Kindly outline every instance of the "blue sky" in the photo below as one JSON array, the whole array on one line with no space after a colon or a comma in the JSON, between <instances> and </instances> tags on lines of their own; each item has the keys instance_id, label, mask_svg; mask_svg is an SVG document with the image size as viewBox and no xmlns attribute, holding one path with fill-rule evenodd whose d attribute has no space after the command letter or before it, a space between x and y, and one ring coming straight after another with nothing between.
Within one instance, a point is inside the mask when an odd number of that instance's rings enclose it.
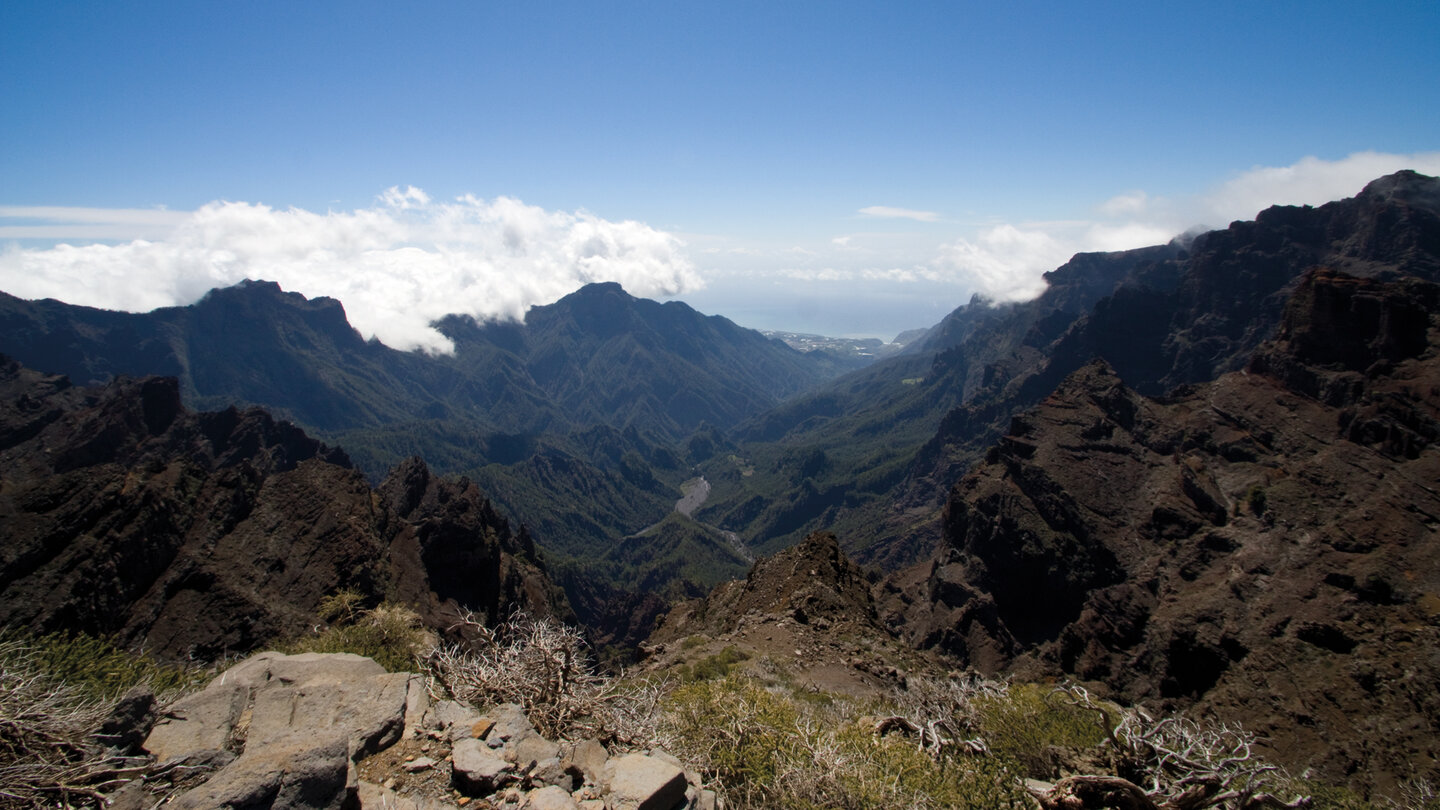
<instances>
[{"instance_id":1,"label":"blue sky","mask_svg":"<svg viewBox=\"0 0 1440 810\"><path fill-rule=\"evenodd\" d=\"M1368 178L1405 166L1440 171L1440 3L784 3L468 3L7 3L0 7L0 290L131 310L179 302L244 275L273 277L291 290L340 297L361 329L394 344L443 350L420 321L448 307L485 317L515 315L588 281L614 277L637 294L676 298L755 327L885 336L934 322L979 290L1002 300L1034 293L1039 275L1078 249L1110 249L1160 241L1194 224L1222 226L1271 202L1319 202L1356 193Z\"/></svg>"}]
</instances>

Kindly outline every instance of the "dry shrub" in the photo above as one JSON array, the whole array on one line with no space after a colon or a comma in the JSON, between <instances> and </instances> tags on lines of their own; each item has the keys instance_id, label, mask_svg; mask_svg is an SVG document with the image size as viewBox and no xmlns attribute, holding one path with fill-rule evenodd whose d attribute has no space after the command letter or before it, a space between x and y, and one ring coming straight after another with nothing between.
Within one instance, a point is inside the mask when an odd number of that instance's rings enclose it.
<instances>
[{"instance_id":1,"label":"dry shrub","mask_svg":"<svg viewBox=\"0 0 1440 810\"><path fill-rule=\"evenodd\" d=\"M104 807L102 791L128 780L144 761L111 756L87 738L109 712L112 704L49 676L35 647L15 637L0 641L0 807L13 808L44 806Z\"/></svg>"},{"instance_id":2,"label":"dry shrub","mask_svg":"<svg viewBox=\"0 0 1440 810\"><path fill-rule=\"evenodd\" d=\"M1440 792L1427 780L1422 778L1403 782L1398 789L1398 797L1389 800L1390 807L1400 810L1440 810Z\"/></svg>"},{"instance_id":3,"label":"dry shrub","mask_svg":"<svg viewBox=\"0 0 1440 810\"><path fill-rule=\"evenodd\" d=\"M1120 710L1094 700L1082 687L1070 687L1062 692L1076 708L1100 716L1114 753L1116 774L1075 775L1060 780L1052 789L1032 792L1044 810L1114 807L1132 807L1138 810L1258 810L1262 808L1310 808L1314 801L1306 795L1283 801L1274 791L1288 790L1294 782L1277 766L1266 762L1254 751L1257 736L1237 726L1192 721L1172 716L1155 719L1141 709ZM1120 717L1118 724L1111 721L1116 711Z\"/></svg>"},{"instance_id":4,"label":"dry shrub","mask_svg":"<svg viewBox=\"0 0 1440 810\"><path fill-rule=\"evenodd\" d=\"M518 611L496 628L488 628L471 616L462 617L468 644L435 646L425 657L425 670L430 676L432 693L481 707L503 703L520 704L539 731L549 737L584 735L603 738L626 745L642 745L651 739L662 690L661 685L645 681L625 683L597 672L588 646L579 631L547 618L538 619Z\"/></svg>"}]
</instances>

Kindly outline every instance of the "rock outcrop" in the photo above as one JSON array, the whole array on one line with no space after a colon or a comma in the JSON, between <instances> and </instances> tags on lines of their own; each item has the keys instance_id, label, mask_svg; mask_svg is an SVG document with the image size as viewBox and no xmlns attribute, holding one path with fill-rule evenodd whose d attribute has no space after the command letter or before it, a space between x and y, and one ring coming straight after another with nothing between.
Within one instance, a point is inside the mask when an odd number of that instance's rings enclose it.
<instances>
[{"instance_id":1,"label":"rock outcrop","mask_svg":"<svg viewBox=\"0 0 1440 810\"><path fill-rule=\"evenodd\" d=\"M435 625L460 606L493 617L515 605L549 614L561 600L523 543L470 482L439 480L416 459L404 464L375 492L343 454L257 409L194 413L183 408L174 378L119 379L101 388L81 388L6 360L0 369L0 623L41 632L78 631L115 638L165 657L205 660L249 650L310 628L320 599L341 589L353 589L376 603L385 596L412 604Z\"/></svg>"},{"instance_id":2,"label":"rock outcrop","mask_svg":"<svg viewBox=\"0 0 1440 810\"><path fill-rule=\"evenodd\" d=\"M798 545L756 563L744 579L720 584L705 598L687 603L673 610L652 640L680 637L692 632L722 633L739 625L744 616L766 615L789 618L802 625L820 622L827 626L838 623L878 626L869 584L860 568L843 554L834 533L817 532Z\"/></svg>"},{"instance_id":3,"label":"rock outcrop","mask_svg":"<svg viewBox=\"0 0 1440 810\"><path fill-rule=\"evenodd\" d=\"M1421 775L1435 780L1440 701L1416 684L1440 680L1440 499L1440 286L1415 279L1381 282L1324 270L1307 274L1292 299L1276 339L1257 352L1248 369L1153 400L1137 394L1103 361L1074 372L1038 407L1014 418L1006 435L951 492L943 525L948 546L933 561L895 576L884 589L882 610L891 626L919 646L944 648L983 670L1070 677L1105 684L1117 697L1243 721L1268 739L1273 757L1294 768L1369 790Z\"/></svg>"},{"instance_id":4,"label":"rock outcrop","mask_svg":"<svg viewBox=\"0 0 1440 810\"><path fill-rule=\"evenodd\" d=\"M746 578L718 585L707 597L675 605L642 650L649 656L644 666L654 670L672 672L685 667L705 667L707 659L728 665L744 661L767 661L790 668L799 682L814 688L864 696L904 685L907 675L932 675L943 670L945 665L908 647L880 621L870 582L858 566L844 555L834 534L818 531L796 546L756 562Z\"/></svg>"},{"instance_id":5,"label":"rock outcrop","mask_svg":"<svg viewBox=\"0 0 1440 810\"><path fill-rule=\"evenodd\" d=\"M716 796L663 751L610 754L597 740L549 741L537 732L519 706L506 704L483 711L448 700L432 701L420 675L387 672L372 660L349 654L284 655L268 652L255 655L220 675L205 688L172 704L144 741L143 749L152 759L145 778L132 781L112 799L116 807L150 807L160 800L170 807L210 810L323 810L327 808L450 810L465 806L573 810L713 810Z\"/></svg>"}]
</instances>

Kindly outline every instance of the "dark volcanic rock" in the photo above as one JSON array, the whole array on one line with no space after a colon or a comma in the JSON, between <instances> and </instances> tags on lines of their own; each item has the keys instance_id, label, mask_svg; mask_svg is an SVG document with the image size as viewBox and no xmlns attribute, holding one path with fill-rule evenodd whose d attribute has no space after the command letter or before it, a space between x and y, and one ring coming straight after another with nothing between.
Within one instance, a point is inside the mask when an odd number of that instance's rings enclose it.
<instances>
[{"instance_id":1,"label":"dark volcanic rock","mask_svg":"<svg viewBox=\"0 0 1440 810\"><path fill-rule=\"evenodd\" d=\"M1385 282L1318 270L1301 280L1276 339L1258 351L1248 373L1232 373L1154 401L1135 393L1102 361L1080 368L1037 407L1012 421L1009 433L950 493L944 526L948 548L934 562L900 575L883 593L886 619L920 645L944 647L980 668L1101 681L1120 697L1237 720L1268 737L1273 756L1290 766L1370 790L1419 775L1435 780L1440 698L1416 684L1440 682L1440 451L1440 285L1414 279Z\"/></svg>"},{"instance_id":2,"label":"dark volcanic rock","mask_svg":"<svg viewBox=\"0 0 1440 810\"><path fill-rule=\"evenodd\" d=\"M510 530L472 486L429 480L416 504L401 512L378 496L343 455L257 409L194 414L182 408L174 378L119 379L101 388L76 388L61 378L38 374L7 360L0 369L0 617L0 622L41 631L67 630L115 636L162 655L206 659L247 650L310 627L318 600L342 588L352 588L376 601L389 592L434 615L447 600L493 614L504 604L551 605L549 587L515 581L544 579L532 563L518 562L506 544ZM413 464L399 474L417 475Z\"/></svg>"},{"instance_id":3,"label":"dark volcanic rock","mask_svg":"<svg viewBox=\"0 0 1440 810\"><path fill-rule=\"evenodd\" d=\"M1307 271L1323 266L1359 278L1392 281L1407 277L1440 282L1440 180L1405 170L1369 183L1356 197L1313 207L1275 206L1259 213L1256 219L1199 235L1183 250L1173 245L1170 253L1081 255L1048 276L1052 288L1035 301L1015 306L1017 313L1046 306L1062 289L1084 301L1085 312L1056 307L1052 319L989 316L996 326L956 333L964 337L935 362L968 374L964 402L946 413L933 437L921 447L892 517L913 525L915 515L935 509L934 492L945 490L1004 433L1011 415L1039 403L1067 377L1099 356L1134 389L1149 396L1160 396L1178 386L1208 381L1245 367L1261 344L1277 336L1287 304ZM1329 314L1304 306L1318 320L1308 339L1344 333L1355 328L1374 330L1366 341L1379 341L1390 354L1410 352L1423 341L1423 317L1392 307L1385 323L1369 321L1379 309ZM904 549L882 548L866 552L866 559L903 558ZM1022 323L1029 330L1020 342L1013 331Z\"/></svg>"},{"instance_id":4,"label":"dark volcanic rock","mask_svg":"<svg viewBox=\"0 0 1440 810\"><path fill-rule=\"evenodd\" d=\"M786 618L805 626L819 619L832 626L860 624L878 628L875 606L869 584L860 568L844 555L835 536L828 532L816 532L798 545L755 563L746 578L721 584L705 598L677 606L654 636L653 640L669 640L697 632L719 635L735 628L747 614Z\"/></svg>"}]
</instances>

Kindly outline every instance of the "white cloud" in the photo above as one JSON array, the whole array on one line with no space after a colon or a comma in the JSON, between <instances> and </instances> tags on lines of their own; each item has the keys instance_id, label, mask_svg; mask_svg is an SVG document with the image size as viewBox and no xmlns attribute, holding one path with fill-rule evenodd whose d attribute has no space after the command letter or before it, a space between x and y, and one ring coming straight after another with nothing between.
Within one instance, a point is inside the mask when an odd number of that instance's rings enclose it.
<instances>
[{"instance_id":1,"label":"white cloud","mask_svg":"<svg viewBox=\"0 0 1440 810\"><path fill-rule=\"evenodd\" d=\"M389 207L404 210L424 207L430 203L430 198L423 190L407 185L403 191L397 186L392 186L383 193L380 198L382 202Z\"/></svg>"},{"instance_id":2,"label":"white cloud","mask_svg":"<svg viewBox=\"0 0 1440 810\"><path fill-rule=\"evenodd\" d=\"M910 219L922 222L936 222L939 218L938 213L934 212L886 206L871 206L859 209L858 213L867 216L881 218L899 218Z\"/></svg>"},{"instance_id":3,"label":"white cloud","mask_svg":"<svg viewBox=\"0 0 1440 810\"><path fill-rule=\"evenodd\" d=\"M788 268L780 271L781 275L794 280L810 282L842 282L854 280L856 274L852 271L838 269L831 267L824 267L820 268Z\"/></svg>"},{"instance_id":4,"label":"white cloud","mask_svg":"<svg viewBox=\"0 0 1440 810\"><path fill-rule=\"evenodd\" d=\"M450 203L435 203L419 188L387 189L376 208L319 214L301 209L280 210L243 202L215 202L189 213L164 212L169 231L163 239L137 239L114 245L60 245L47 249L9 248L0 254L0 288L23 298L56 298L70 303L133 311L191 303L213 287L231 285L247 278L274 280L287 290L341 299L355 328L396 348L448 353L454 347L429 324L448 314L470 315L479 319L520 319L532 305L549 303L587 283L614 280L639 297L666 297L704 285L676 237L638 222L604 220L590 214L548 211L505 197L489 201L467 196ZM47 218L103 222L105 214L88 209L57 209ZM2 209L0 216L17 217L19 209Z\"/></svg>"},{"instance_id":5,"label":"white cloud","mask_svg":"<svg viewBox=\"0 0 1440 810\"><path fill-rule=\"evenodd\" d=\"M1181 198L1155 197L1142 190L1127 191L1096 206L1097 219L997 225L942 247L933 263L955 283L978 291L997 302L1025 300L1044 291L1042 274L1061 265L1078 252L1124 250L1164 243L1197 224L1223 228L1231 221L1253 219L1259 211L1276 204L1317 205L1358 194L1370 180L1407 168L1431 175L1440 174L1440 152L1404 155L1362 152L1332 162L1308 156L1287 167L1255 167L1203 193Z\"/></svg>"},{"instance_id":6,"label":"white cloud","mask_svg":"<svg viewBox=\"0 0 1440 810\"><path fill-rule=\"evenodd\" d=\"M951 272L955 279L997 302L1027 300L1043 292L1045 286L1041 274L1063 263L1074 252L1069 244L1042 230L1023 230L1007 223L984 230L973 240L961 239L943 248L935 263Z\"/></svg>"},{"instance_id":7,"label":"white cloud","mask_svg":"<svg viewBox=\"0 0 1440 810\"><path fill-rule=\"evenodd\" d=\"M1353 154L1339 160L1329 161L1310 156L1286 167L1255 167L1238 175L1202 197L1200 201L1201 213L1211 215L1214 226L1223 227L1232 221L1253 219L1258 212L1272 205L1315 205L1355 195L1370 181L1403 169L1412 169L1426 175L1440 175L1440 152L1418 153L1403 155L1368 151Z\"/></svg>"},{"instance_id":8,"label":"white cloud","mask_svg":"<svg viewBox=\"0 0 1440 810\"><path fill-rule=\"evenodd\" d=\"M1136 190L1119 195L1101 204L1099 208L1100 213L1107 216L1132 216L1144 213L1150 202L1149 195L1142 190Z\"/></svg>"},{"instance_id":9,"label":"white cloud","mask_svg":"<svg viewBox=\"0 0 1440 810\"><path fill-rule=\"evenodd\" d=\"M24 224L0 225L0 239L92 239L113 240L144 238L163 238L185 219L187 212L162 209L114 209L48 206L0 206L0 220L19 220Z\"/></svg>"},{"instance_id":10,"label":"white cloud","mask_svg":"<svg viewBox=\"0 0 1440 810\"><path fill-rule=\"evenodd\" d=\"M862 271L861 276L868 281L879 281L912 284L923 281L938 281L943 280L942 275L931 268L920 266L909 268L873 268Z\"/></svg>"}]
</instances>

